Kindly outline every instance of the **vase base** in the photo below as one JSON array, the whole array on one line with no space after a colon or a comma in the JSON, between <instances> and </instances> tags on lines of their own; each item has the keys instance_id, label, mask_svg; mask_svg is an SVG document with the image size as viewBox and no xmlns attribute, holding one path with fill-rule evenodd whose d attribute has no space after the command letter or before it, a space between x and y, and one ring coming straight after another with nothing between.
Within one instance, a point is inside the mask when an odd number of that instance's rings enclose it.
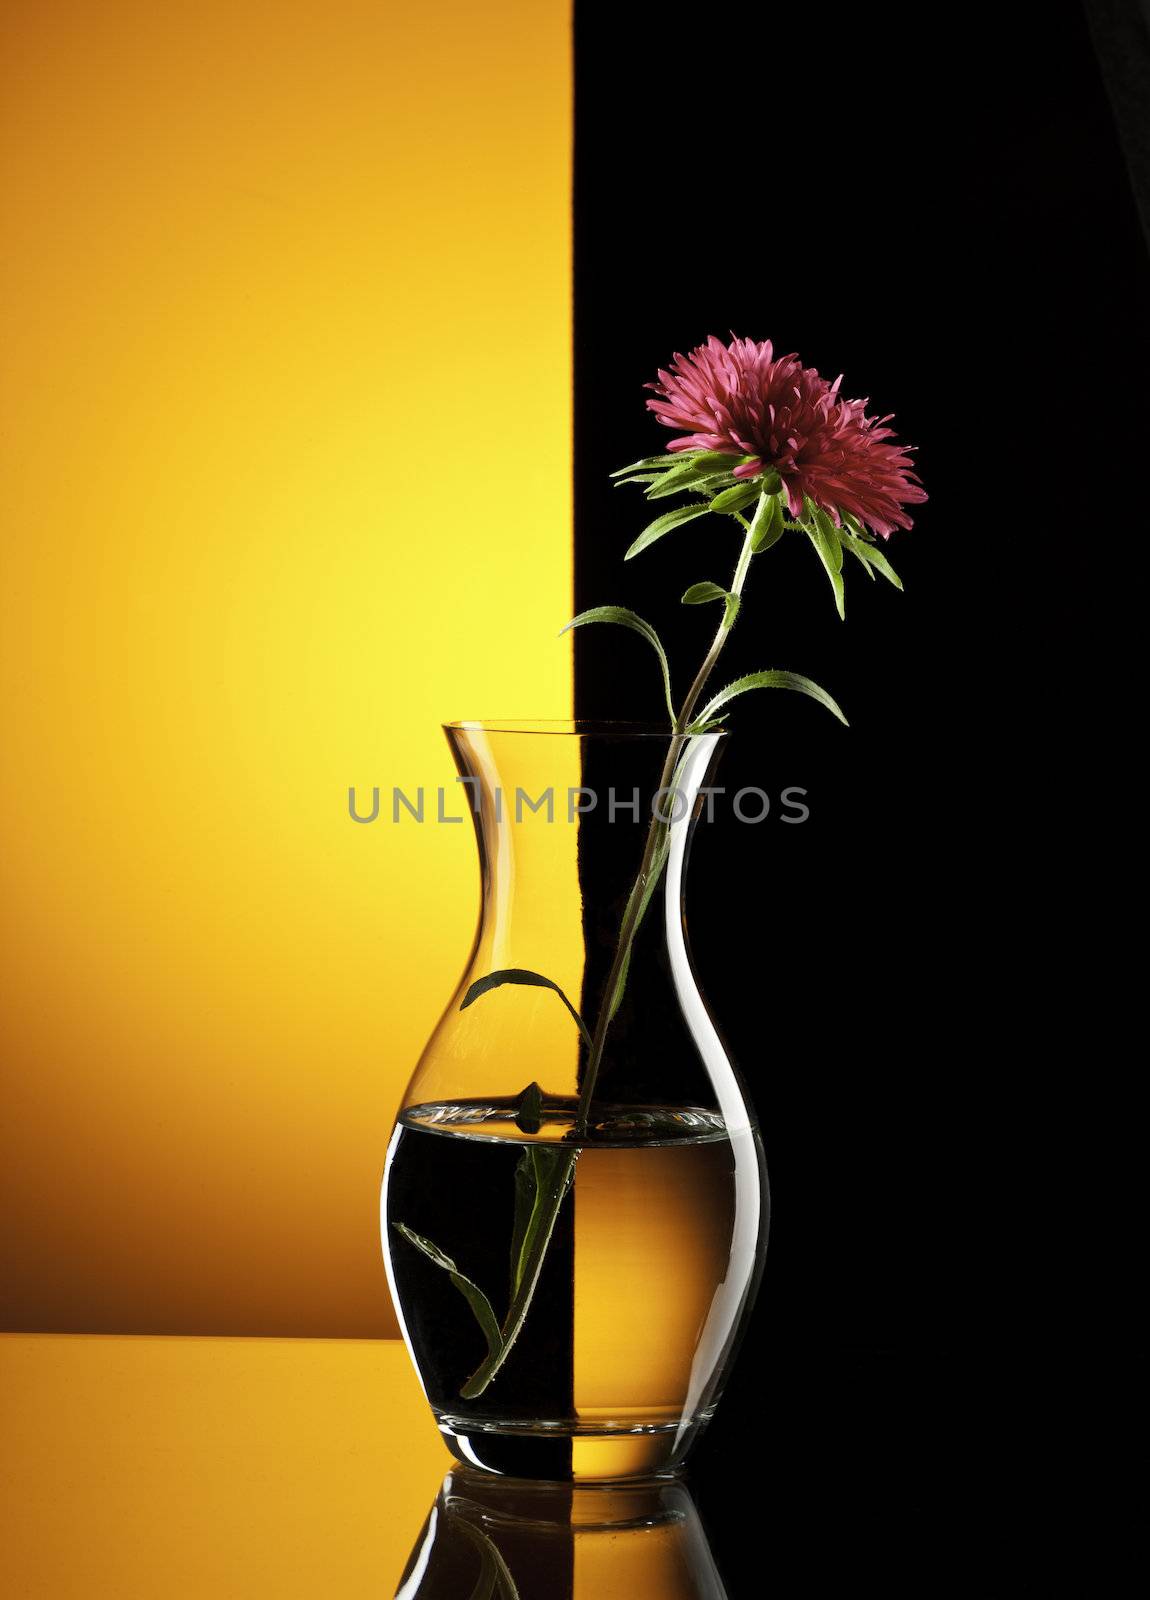
<instances>
[{"instance_id":1,"label":"vase base","mask_svg":"<svg viewBox=\"0 0 1150 1600\"><path fill-rule=\"evenodd\" d=\"M684 1456L707 1418L643 1425L556 1422L508 1423L481 1421L445 1414L436 1420L451 1453L465 1465L504 1477L551 1482L592 1484L671 1478L681 1471Z\"/></svg>"}]
</instances>

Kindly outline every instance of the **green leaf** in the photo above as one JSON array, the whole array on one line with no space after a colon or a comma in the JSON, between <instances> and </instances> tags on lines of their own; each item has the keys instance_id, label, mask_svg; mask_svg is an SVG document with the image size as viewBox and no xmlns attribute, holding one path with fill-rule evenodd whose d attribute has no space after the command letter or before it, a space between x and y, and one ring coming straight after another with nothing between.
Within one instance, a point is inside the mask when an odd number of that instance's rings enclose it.
<instances>
[{"instance_id":1,"label":"green leaf","mask_svg":"<svg viewBox=\"0 0 1150 1600\"><path fill-rule=\"evenodd\" d=\"M706 581L691 585L681 598L681 603L687 605L698 605L720 600L725 600L728 596L728 592L715 583Z\"/></svg>"},{"instance_id":2,"label":"green leaf","mask_svg":"<svg viewBox=\"0 0 1150 1600\"><path fill-rule=\"evenodd\" d=\"M759 497L760 491L758 484L752 481L738 483L723 491L710 502L709 510L722 514L729 514L738 511Z\"/></svg>"},{"instance_id":3,"label":"green leaf","mask_svg":"<svg viewBox=\"0 0 1150 1600\"><path fill-rule=\"evenodd\" d=\"M654 499L692 490L710 495L716 492L721 483L729 482L733 469L749 458L738 455L703 451L678 456L675 466L665 473L645 492L648 499Z\"/></svg>"},{"instance_id":4,"label":"green leaf","mask_svg":"<svg viewBox=\"0 0 1150 1600\"><path fill-rule=\"evenodd\" d=\"M745 676L732 683L709 702L688 731L692 733L702 731L702 727L725 705L735 698L751 690L761 688L782 688L794 690L812 698L829 710L845 725L849 725L841 709L832 697L818 685L804 676L783 670L767 670Z\"/></svg>"},{"instance_id":5,"label":"green leaf","mask_svg":"<svg viewBox=\"0 0 1150 1600\"><path fill-rule=\"evenodd\" d=\"M511 1252L511 1300L518 1294L527 1260L537 1237L542 1218L548 1183L555 1174L555 1163L563 1158L564 1152L540 1144L528 1146L517 1161L514 1178L515 1208Z\"/></svg>"},{"instance_id":6,"label":"green leaf","mask_svg":"<svg viewBox=\"0 0 1150 1600\"><path fill-rule=\"evenodd\" d=\"M881 550L867 545L863 559L874 566L897 590L902 591L904 587L901 579Z\"/></svg>"},{"instance_id":7,"label":"green leaf","mask_svg":"<svg viewBox=\"0 0 1150 1600\"><path fill-rule=\"evenodd\" d=\"M466 1009L483 995L505 984L548 988L557 994L577 1024L586 1043L591 1046L592 1036L584 1020L560 987L550 979L528 969L500 969L472 983L460 1005L459 1010Z\"/></svg>"},{"instance_id":8,"label":"green leaf","mask_svg":"<svg viewBox=\"0 0 1150 1600\"><path fill-rule=\"evenodd\" d=\"M857 557L873 581L875 569L879 572L900 591L904 588L902 582L883 552L875 546L858 539L849 536L843 541L847 549Z\"/></svg>"},{"instance_id":9,"label":"green leaf","mask_svg":"<svg viewBox=\"0 0 1150 1600\"><path fill-rule=\"evenodd\" d=\"M473 1312L486 1340L489 1358L496 1357L502 1352L504 1342L498 1322L488 1299L475 1283L460 1272L454 1260L433 1243L397 1221L393 1225L399 1233L440 1268L448 1273L453 1284L466 1300Z\"/></svg>"},{"instance_id":10,"label":"green leaf","mask_svg":"<svg viewBox=\"0 0 1150 1600\"><path fill-rule=\"evenodd\" d=\"M725 598L723 625L727 630L732 627L741 607L741 597L733 593L728 593Z\"/></svg>"},{"instance_id":11,"label":"green leaf","mask_svg":"<svg viewBox=\"0 0 1150 1600\"><path fill-rule=\"evenodd\" d=\"M842 521L850 532L859 538L869 542L874 542L873 536L865 526L852 513L841 512Z\"/></svg>"},{"instance_id":12,"label":"green leaf","mask_svg":"<svg viewBox=\"0 0 1150 1600\"><path fill-rule=\"evenodd\" d=\"M844 531L841 539L844 549L850 551L859 561L869 579L873 582L875 578L875 568L866 558L866 552L868 547L855 537Z\"/></svg>"},{"instance_id":13,"label":"green leaf","mask_svg":"<svg viewBox=\"0 0 1150 1600\"><path fill-rule=\"evenodd\" d=\"M602 606L580 613L560 630L560 636L570 629L592 623L609 623L627 627L647 640L656 651L661 668L666 703L672 723L676 720L672 693L669 664L665 650L655 629L637 614L626 608L614 606Z\"/></svg>"},{"instance_id":14,"label":"green leaf","mask_svg":"<svg viewBox=\"0 0 1150 1600\"><path fill-rule=\"evenodd\" d=\"M830 579L835 596L837 610L841 619L845 619L844 583L841 572L842 550L833 525L825 514L813 507L808 499L807 506L811 517L806 531ZM830 535L826 532L823 523L831 529Z\"/></svg>"},{"instance_id":15,"label":"green leaf","mask_svg":"<svg viewBox=\"0 0 1150 1600\"><path fill-rule=\"evenodd\" d=\"M533 1135L541 1130L543 1101L541 1086L534 1081L521 1092L517 1102L515 1120L517 1126L522 1132Z\"/></svg>"},{"instance_id":16,"label":"green leaf","mask_svg":"<svg viewBox=\"0 0 1150 1600\"><path fill-rule=\"evenodd\" d=\"M826 542L835 570L841 572L843 555L839 532L830 516L819 508L812 508L814 520L819 533Z\"/></svg>"},{"instance_id":17,"label":"green leaf","mask_svg":"<svg viewBox=\"0 0 1150 1600\"><path fill-rule=\"evenodd\" d=\"M654 468L666 470L672 458L665 452L660 455L644 458L630 465L610 473L610 478L621 478L639 472Z\"/></svg>"},{"instance_id":18,"label":"green leaf","mask_svg":"<svg viewBox=\"0 0 1150 1600\"><path fill-rule=\"evenodd\" d=\"M776 494L765 494L756 510L750 526L751 550L754 555L769 548L782 537L784 530L784 518L781 500Z\"/></svg>"},{"instance_id":19,"label":"green leaf","mask_svg":"<svg viewBox=\"0 0 1150 1600\"><path fill-rule=\"evenodd\" d=\"M690 476L680 477L673 473L664 473L650 479L649 485L644 491L645 497L651 501L686 492L693 487L694 481ZM627 480L632 483L638 480Z\"/></svg>"},{"instance_id":20,"label":"green leaf","mask_svg":"<svg viewBox=\"0 0 1150 1600\"><path fill-rule=\"evenodd\" d=\"M735 453L712 451L683 453L694 465L701 469L709 469L715 472L729 471L740 465L746 464L752 457Z\"/></svg>"},{"instance_id":21,"label":"green leaf","mask_svg":"<svg viewBox=\"0 0 1150 1600\"><path fill-rule=\"evenodd\" d=\"M649 524L627 550L624 559L630 560L677 526L706 514L711 510L711 505L706 503L680 507L665 513Z\"/></svg>"}]
</instances>

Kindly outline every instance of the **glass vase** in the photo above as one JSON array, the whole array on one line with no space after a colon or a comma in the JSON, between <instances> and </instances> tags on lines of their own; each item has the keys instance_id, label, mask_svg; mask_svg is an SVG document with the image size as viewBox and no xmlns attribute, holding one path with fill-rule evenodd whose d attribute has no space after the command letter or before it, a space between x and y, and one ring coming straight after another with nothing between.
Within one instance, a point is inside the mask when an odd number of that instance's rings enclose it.
<instances>
[{"instance_id":1,"label":"glass vase","mask_svg":"<svg viewBox=\"0 0 1150 1600\"><path fill-rule=\"evenodd\" d=\"M627 724L471 722L447 725L447 737L474 817L482 875L481 912L471 957L405 1091L387 1156L381 1205L383 1256L404 1339L442 1434L457 1459L495 1474L556 1481L593 1482L672 1475L712 1414L761 1274L770 1211L766 1171L753 1111L695 980L686 937L684 885L689 843L708 800L708 780L727 735L716 731L672 740L665 730Z\"/></svg>"}]
</instances>

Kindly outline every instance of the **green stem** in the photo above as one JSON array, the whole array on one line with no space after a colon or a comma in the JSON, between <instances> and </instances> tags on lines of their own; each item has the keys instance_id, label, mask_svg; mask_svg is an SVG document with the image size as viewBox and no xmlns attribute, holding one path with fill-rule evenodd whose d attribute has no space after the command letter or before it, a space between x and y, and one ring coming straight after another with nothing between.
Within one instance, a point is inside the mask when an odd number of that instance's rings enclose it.
<instances>
[{"instance_id":1,"label":"green stem","mask_svg":"<svg viewBox=\"0 0 1150 1600\"><path fill-rule=\"evenodd\" d=\"M714 639L684 700L674 724L673 735L659 782L660 803L650 825L638 874L627 903L612 964L607 980L583 1080L576 1121L576 1130L579 1135L585 1134L608 1031L615 1009L616 988L626 968L660 841L668 826L661 816L664 794L670 787L695 709L723 650L734 624L724 613ZM733 578L730 593L740 598L749 569L752 553L750 531L748 527Z\"/></svg>"},{"instance_id":2,"label":"green stem","mask_svg":"<svg viewBox=\"0 0 1150 1600\"><path fill-rule=\"evenodd\" d=\"M609 1028L616 1009L616 992L627 969L631 948L647 898L648 881L662 869L666 855L658 847L669 826L662 813L695 710L734 625L724 610L723 620L674 721L672 737L659 781L659 800L648 833L638 875L628 898L585 1069L574 1127L576 1139L586 1137L591 1107ZM461 1388L461 1396L469 1399L482 1393L500 1370L521 1330L538 1283L562 1202L573 1178L579 1150L576 1145L556 1166L543 1198L538 1232L523 1268L520 1284L501 1329L502 1346L487 1358ZM751 532L747 529L729 593L740 597L752 561ZM759 510L766 496L760 496Z\"/></svg>"},{"instance_id":3,"label":"green stem","mask_svg":"<svg viewBox=\"0 0 1150 1600\"><path fill-rule=\"evenodd\" d=\"M460 1393L463 1398L473 1398L484 1392L506 1360L522 1328L538 1282L563 1200L574 1175L578 1148L565 1152L565 1158L557 1163L543 1196L537 1233L523 1265L519 1285L501 1329L502 1345L488 1356L461 1388Z\"/></svg>"}]
</instances>

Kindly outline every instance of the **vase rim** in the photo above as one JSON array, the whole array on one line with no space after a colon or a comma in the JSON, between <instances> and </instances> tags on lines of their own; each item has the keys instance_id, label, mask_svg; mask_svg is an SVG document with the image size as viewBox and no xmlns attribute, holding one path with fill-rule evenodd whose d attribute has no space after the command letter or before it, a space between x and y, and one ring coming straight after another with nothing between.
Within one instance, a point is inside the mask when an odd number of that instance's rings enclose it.
<instances>
[{"instance_id":1,"label":"vase rim","mask_svg":"<svg viewBox=\"0 0 1150 1600\"><path fill-rule=\"evenodd\" d=\"M490 734L537 735L567 737L648 738L668 741L673 731L664 723L606 719L568 718L483 718L448 721L442 725L447 732L480 732ZM729 737L729 729L708 729L709 736L724 738Z\"/></svg>"}]
</instances>

